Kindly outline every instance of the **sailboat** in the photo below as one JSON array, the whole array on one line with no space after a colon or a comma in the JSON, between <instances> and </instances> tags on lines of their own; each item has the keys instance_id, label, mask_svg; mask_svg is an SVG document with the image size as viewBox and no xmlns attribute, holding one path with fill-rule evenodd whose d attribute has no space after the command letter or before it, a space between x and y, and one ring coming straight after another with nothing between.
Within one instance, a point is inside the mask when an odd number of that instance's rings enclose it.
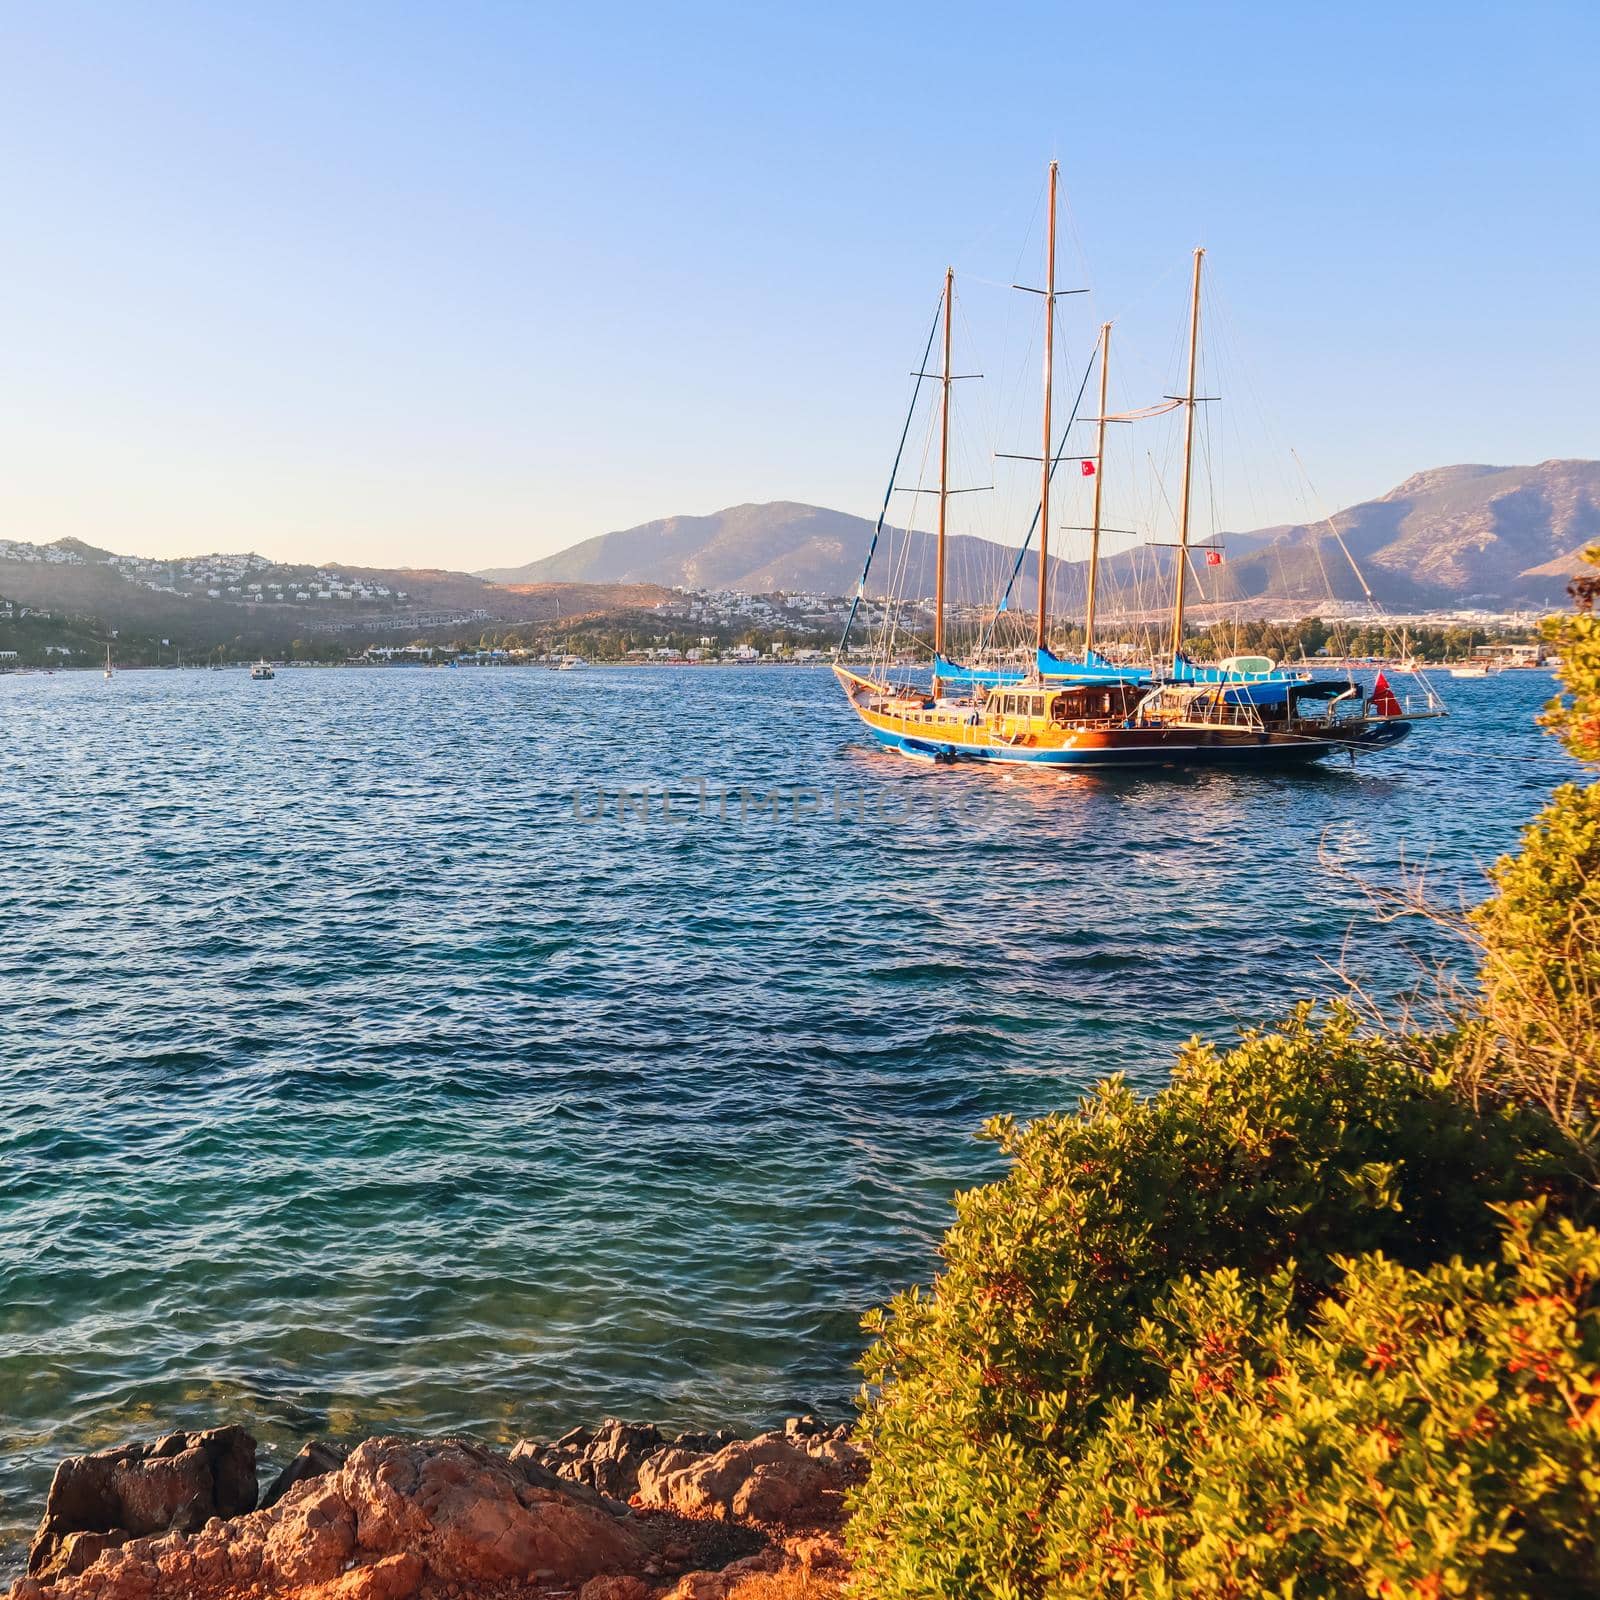
<instances>
[{"instance_id":1,"label":"sailboat","mask_svg":"<svg viewBox=\"0 0 1600 1600\"><path fill-rule=\"evenodd\" d=\"M1048 433L1038 520L1040 609L1036 648L1031 666L975 669L947 662L940 664L946 680L993 684L1020 681L1032 672L1050 682L1155 681L1165 675L1175 681L1256 685L1249 694L1253 703L1283 702L1289 683L1308 681L1310 673L1277 665L1268 657L1235 655L1214 664L1194 663L1181 650L1190 550L1216 550L1215 544L1195 545L1190 541L1194 417L1201 398L1197 393L1203 247L1194 250L1189 322L1187 392L1162 403L1115 415L1108 413L1111 322L1101 324L1096 359L1099 375L1099 404L1094 455L1081 458L1094 483L1082 656L1075 661L1057 655L1047 645L1048 515L1051 480L1062 458L1063 442L1052 461ZM1184 471L1179 517L1172 647L1166 668L1114 662L1096 650L1097 599L1099 594L1106 428L1109 422L1134 422L1181 407L1185 408ZM1047 241L1047 285L1054 282L1053 227ZM1008 601L1026 550L1025 543L1001 600ZM1053 330L1046 329L1047 389ZM1056 170L1052 163L1050 213L1054 218Z\"/></svg>"},{"instance_id":2,"label":"sailboat","mask_svg":"<svg viewBox=\"0 0 1600 1600\"><path fill-rule=\"evenodd\" d=\"M106 647L106 656L103 677L108 680L113 677L113 671L111 649L109 642Z\"/></svg>"},{"instance_id":3,"label":"sailboat","mask_svg":"<svg viewBox=\"0 0 1600 1600\"><path fill-rule=\"evenodd\" d=\"M1369 693L1354 681L1281 670L1266 658L1243 658L1202 668L1183 656L1190 521L1202 250L1195 250L1191 296L1187 385L1184 465L1169 651L1159 670L1122 668L1094 650L1094 617L1100 536L1099 467L1103 464L1110 326L1102 324L1100 406L1086 642L1082 661L1068 662L1048 650L1049 523L1052 475L1062 455L1052 436L1056 244L1057 164L1049 168L1046 242L1041 478L1035 526L1038 537L1038 612L1032 665L1019 668L964 667L946 655L946 574L954 269L947 268L941 304L943 338L939 422L939 466L931 684L864 676L836 658L834 671L857 717L879 744L916 760L1080 767L1224 764L1246 766L1315 760L1338 751L1375 751L1407 738L1416 720L1444 714L1432 691L1401 700L1381 674ZM883 523L881 512L838 654L842 658Z\"/></svg>"}]
</instances>

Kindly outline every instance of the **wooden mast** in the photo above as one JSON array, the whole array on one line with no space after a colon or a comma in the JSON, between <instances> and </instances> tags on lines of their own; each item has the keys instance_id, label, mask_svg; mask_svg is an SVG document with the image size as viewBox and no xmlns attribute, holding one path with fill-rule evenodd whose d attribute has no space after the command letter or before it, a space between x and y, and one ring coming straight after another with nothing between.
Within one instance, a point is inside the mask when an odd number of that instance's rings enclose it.
<instances>
[{"instance_id":1,"label":"wooden mast","mask_svg":"<svg viewBox=\"0 0 1600 1600\"><path fill-rule=\"evenodd\" d=\"M1053 365L1057 193L1058 163L1051 161L1049 169L1048 187L1047 260L1043 373L1042 468L1039 531L1039 551L1037 649L1044 650L1047 644L1048 548L1051 482Z\"/></svg>"},{"instance_id":2,"label":"wooden mast","mask_svg":"<svg viewBox=\"0 0 1600 1600\"><path fill-rule=\"evenodd\" d=\"M1186 424L1176 581L1171 649L1174 669L1180 656L1183 637L1192 482L1192 455L1196 398L1197 358L1200 312L1201 273L1204 247L1197 247L1194 252L1186 405Z\"/></svg>"},{"instance_id":3,"label":"wooden mast","mask_svg":"<svg viewBox=\"0 0 1600 1600\"><path fill-rule=\"evenodd\" d=\"M933 635L935 666L932 684L933 699L939 699L941 685L937 666L944 654L944 627L947 542L948 462L949 448L953 303L953 267L947 267L944 292L942 389L934 628Z\"/></svg>"},{"instance_id":4,"label":"wooden mast","mask_svg":"<svg viewBox=\"0 0 1600 1600\"><path fill-rule=\"evenodd\" d=\"M1106 433L1108 394L1108 360L1111 325L1109 321L1102 324L1099 359L1100 368L1098 424L1095 458L1090 560L1085 621L1084 655L1086 664L1094 646L1098 574L1100 551L1104 445Z\"/></svg>"}]
</instances>

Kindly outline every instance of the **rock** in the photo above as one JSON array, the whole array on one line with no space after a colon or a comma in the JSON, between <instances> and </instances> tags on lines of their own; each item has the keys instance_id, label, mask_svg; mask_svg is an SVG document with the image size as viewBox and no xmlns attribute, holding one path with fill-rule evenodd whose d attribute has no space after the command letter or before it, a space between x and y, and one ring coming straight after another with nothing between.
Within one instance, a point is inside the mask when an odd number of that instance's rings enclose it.
<instances>
[{"instance_id":1,"label":"rock","mask_svg":"<svg viewBox=\"0 0 1600 1600\"><path fill-rule=\"evenodd\" d=\"M668 1591L662 1600L726 1600L729 1585L720 1572L696 1571L685 1575Z\"/></svg>"},{"instance_id":2,"label":"rock","mask_svg":"<svg viewBox=\"0 0 1600 1600\"><path fill-rule=\"evenodd\" d=\"M420 1587L426 1570L421 1558L412 1552L403 1552L382 1559L370 1565L357 1568L324 1584L300 1591L297 1600L408 1600Z\"/></svg>"},{"instance_id":3,"label":"rock","mask_svg":"<svg viewBox=\"0 0 1600 1600\"><path fill-rule=\"evenodd\" d=\"M583 1482L558 1475L540 1460L540 1448L520 1440L508 1457L532 1486L566 1494L618 1517L631 1515L628 1504L603 1494Z\"/></svg>"},{"instance_id":4,"label":"rock","mask_svg":"<svg viewBox=\"0 0 1600 1600\"><path fill-rule=\"evenodd\" d=\"M699 1570L684 1575L662 1600L726 1600L747 1578L776 1572L782 1565L781 1555L773 1550L735 1561L718 1570Z\"/></svg>"},{"instance_id":5,"label":"rock","mask_svg":"<svg viewBox=\"0 0 1600 1600\"><path fill-rule=\"evenodd\" d=\"M356 1546L356 1521L354 1511L335 1485L325 1477L299 1484L291 1496L286 1497L264 1540L263 1563L280 1578L298 1587L327 1580L342 1570Z\"/></svg>"},{"instance_id":6,"label":"rock","mask_svg":"<svg viewBox=\"0 0 1600 1600\"><path fill-rule=\"evenodd\" d=\"M57 1468L39 1529L29 1550L28 1572L35 1577L52 1578L80 1570L105 1550L136 1536L175 1530L196 1531L212 1517L230 1518L249 1512L256 1503L255 1440L240 1427L227 1427L196 1433L170 1432L149 1446L135 1444L64 1460ZM93 1543L70 1535L101 1535L103 1540L90 1556Z\"/></svg>"},{"instance_id":7,"label":"rock","mask_svg":"<svg viewBox=\"0 0 1600 1600\"><path fill-rule=\"evenodd\" d=\"M520 1445L511 1458L460 1440L371 1439L339 1461L336 1446L308 1446L279 1475L262 1510L243 1513L238 1430L174 1435L63 1464L46 1518L51 1544L46 1569L18 1582L11 1600L421 1600L477 1600L529 1591L581 1591L580 1600L649 1600L678 1573L677 1600L720 1600L751 1574L833 1567L842 1559L835 1539L843 1491L863 1470L862 1453L835 1429L800 1423L744 1442L721 1433L681 1434L669 1443L659 1431L619 1422L566 1435L553 1446ZM638 1484L637 1515L598 1488L551 1465L552 1454L570 1469Z\"/></svg>"},{"instance_id":8,"label":"rock","mask_svg":"<svg viewBox=\"0 0 1600 1600\"><path fill-rule=\"evenodd\" d=\"M355 1511L357 1544L365 1551L419 1550L433 1579L471 1583L507 1579L570 1583L637 1565L645 1553L639 1540L612 1516L567 1491L536 1486L502 1455L456 1440L416 1443L381 1437L358 1445L336 1477L337 1490Z\"/></svg>"},{"instance_id":9,"label":"rock","mask_svg":"<svg viewBox=\"0 0 1600 1600\"><path fill-rule=\"evenodd\" d=\"M127 1529L116 1529L104 1531L77 1531L66 1534L61 1538L51 1570L59 1574L75 1574L83 1571L108 1549L116 1548L132 1536Z\"/></svg>"},{"instance_id":10,"label":"rock","mask_svg":"<svg viewBox=\"0 0 1600 1600\"><path fill-rule=\"evenodd\" d=\"M805 1446L816 1442L771 1432L750 1441L732 1443L711 1454L698 1457L687 1451L668 1450L651 1459L640 1472L640 1504L670 1508L686 1515L744 1519L771 1525L829 1525L840 1519L843 1493L859 1475L861 1455L842 1441L824 1440L832 1449L829 1454L813 1454Z\"/></svg>"},{"instance_id":11,"label":"rock","mask_svg":"<svg viewBox=\"0 0 1600 1600\"><path fill-rule=\"evenodd\" d=\"M808 1458L803 1457L790 1463L760 1463L735 1491L731 1501L732 1514L739 1518L765 1524L791 1525L819 1520L823 1514L823 1497L833 1486L827 1470Z\"/></svg>"},{"instance_id":12,"label":"rock","mask_svg":"<svg viewBox=\"0 0 1600 1600\"><path fill-rule=\"evenodd\" d=\"M848 1561L842 1542L836 1535L822 1534L792 1538L784 1541L784 1547L790 1559L806 1572L837 1572L847 1567Z\"/></svg>"},{"instance_id":13,"label":"rock","mask_svg":"<svg viewBox=\"0 0 1600 1600\"><path fill-rule=\"evenodd\" d=\"M707 1457L704 1453L674 1447L660 1451L645 1462L638 1470L636 1495L639 1501L646 1506L674 1506L669 1482L679 1474L685 1472Z\"/></svg>"},{"instance_id":14,"label":"rock","mask_svg":"<svg viewBox=\"0 0 1600 1600\"><path fill-rule=\"evenodd\" d=\"M609 1418L598 1430L573 1429L550 1445L538 1445L526 1440L513 1449L513 1459L533 1458L560 1476L585 1485L613 1499L624 1501L637 1492L638 1467L666 1443L659 1429L651 1425L628 1423Z\"/></svg>"},{"instance_id":15,"label":"rock","mask_svg":"<svg viewBox=\"0 0 1600 1600\"><path fill-rule=\"evenodd\" d=\"M304 1445L296 1455L289 1461L261 1496L260 1506L264 1509L276 1504L295 1484L322 1476L334 1471L343 1464L348 1454L348 1448L329 1441L313 1440Z\"/></svg>"},{"instance_id":16,"label":"rock","mask_svg":"<svg viewBox=\"0 0 1600 1600\"><path fill-rule=\"evenodd\" d=\"M577 1600L650 1600L655 1591L644 1581L637 1576L599 1576L586 1582L578 1592Z\"/></svg>"}]
</instances>

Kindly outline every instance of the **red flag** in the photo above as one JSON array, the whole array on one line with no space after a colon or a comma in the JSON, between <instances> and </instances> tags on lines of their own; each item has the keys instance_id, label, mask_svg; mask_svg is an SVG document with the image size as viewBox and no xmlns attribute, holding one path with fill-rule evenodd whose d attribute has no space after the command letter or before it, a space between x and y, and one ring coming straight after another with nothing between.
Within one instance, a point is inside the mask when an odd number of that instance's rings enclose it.
<instances>
[{"instance_id":1,"label":"red flag","mask_svg":"<svg viewBox=\"0 0 1600 1600\"><path fill-rule=\"evenodd\" d=\"M1213 566L1221 565L1223 561L1223 556L1221 551L1217 550L1208 550L1206 554L1206 565Z\"/></svg>"},{"instance_id":2,"label":"red flag","mask_svg":"<svg viewBox=\"0 0 1600 1600\"><path fill-rule=\"evenodd\" d=\"M1372 698L1374 714L1380 717L1397 717L1402 715L1402 709L1384 674L1380 670L1375 683Z\"/></svg>"},{"instance_id":3,"label":"red flag","mask_svg":"<svg viewBox=\"0 0 1600 1600\"><path fill-rule=\"evenodd\" d=\"M1091 477L1095 475L1096 471L1095 461L1086 459L1081 462L1081 475L1085 477Z\"/></svg>"}]
</instances>

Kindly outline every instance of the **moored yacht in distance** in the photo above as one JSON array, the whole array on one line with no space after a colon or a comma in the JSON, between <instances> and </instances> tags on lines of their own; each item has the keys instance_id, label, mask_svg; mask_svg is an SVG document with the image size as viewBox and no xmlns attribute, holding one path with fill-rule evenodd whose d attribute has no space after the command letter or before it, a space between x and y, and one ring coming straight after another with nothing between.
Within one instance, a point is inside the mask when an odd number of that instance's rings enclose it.
<instances>
[{"instance_id":1,"label":"moored yacht in distance","mask_svg":"<svg viewBox=\"0 0 1600 1600\"><path fill-rule=\"evenodd\" d=\"M250 669L250 677L254 680L271 680L276 676L273 666L263 659L254 664Z\"/></svg>"},{"instance_id":2,"label":"moored yacht in distance","mask_svg":"<svg viewBox=\"0 0 1600 1600\"><path fill-rule=\"evenodd\" d=\"M899 454L833 668L852 708L877 742L915 760L1084 767L1256 765L1391 748L1409 735L1414 722L1446 714L1430 687L1401 699L1380 671L1370 691L1347 677L1320 676L1257 656L1234 656L1213 665L1191 662L1183 652L1190 551L1206 548L1208 565L1222 560L1216 546L1191 543L1195 409L1205 397L1196 394L1203 250L1195 249L1189 311L1186 391L1135 412L1108 417L1106 376L1110 323L1099 330L1100 404L1095 455L1065 458L1066 430L1056 442L1052 420L1056 284L1057 165L1051 162L1048 181L1045 278L1044 303L1042 443L1041 464L1039 499L1028 536L1039 538L1037 628L1031 659L1021 665L962 665L947 655L945 631L954 271L947 268L941 306L943 361L938 373L920 369L901 445L902 453L924 377L939 380L938 485L932 638L920 642L931 656L928 684L889 680L886 667L873 677L847 669L842 660L896 484ZM1095 651L1105 425L1161 414L1185 407L1182 472L1168 647L1144 668L1121 664ZM1048 648L1049 542L1052 476L1062 459L1078 459L1095 482L1082 659L1066 660ZM980 644L981 660L1022 565L1025 543Z\"/></svg>"}]
</instances>

